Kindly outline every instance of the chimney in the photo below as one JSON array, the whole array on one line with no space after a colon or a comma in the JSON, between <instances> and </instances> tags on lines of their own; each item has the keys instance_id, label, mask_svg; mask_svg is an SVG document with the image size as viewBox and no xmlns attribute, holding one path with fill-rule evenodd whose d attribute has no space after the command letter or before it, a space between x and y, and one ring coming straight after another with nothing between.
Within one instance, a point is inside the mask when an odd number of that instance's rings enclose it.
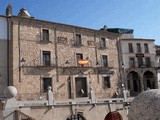
<instances>
[{"instance_id":1,"label":"chimney","mask_svg":"<svg viewBox=\"0 0 160 120\"><path fill-rule=\"evenodd\" d=\"M12 16L12 6L9 4L6 9L6 15L7 17Z\"/></svg>"}]
</instances>

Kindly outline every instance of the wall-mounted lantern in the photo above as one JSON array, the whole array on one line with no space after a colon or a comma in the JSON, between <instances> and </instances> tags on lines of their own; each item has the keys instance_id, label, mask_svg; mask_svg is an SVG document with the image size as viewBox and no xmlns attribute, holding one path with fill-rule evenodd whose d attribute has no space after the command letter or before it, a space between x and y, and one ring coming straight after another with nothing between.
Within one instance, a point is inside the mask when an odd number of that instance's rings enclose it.
<instances>
[{"instance_id":1,"label":"wall-mounted lantern","mask_svg":"<svg viewBox=\"0 0 160 120\"><path fill-rule=\"evenodd\" d=\"M26 62L24 58L23 57L20 61L21 67L23 67L25 62Z\"/></svg>"}]
</instances>

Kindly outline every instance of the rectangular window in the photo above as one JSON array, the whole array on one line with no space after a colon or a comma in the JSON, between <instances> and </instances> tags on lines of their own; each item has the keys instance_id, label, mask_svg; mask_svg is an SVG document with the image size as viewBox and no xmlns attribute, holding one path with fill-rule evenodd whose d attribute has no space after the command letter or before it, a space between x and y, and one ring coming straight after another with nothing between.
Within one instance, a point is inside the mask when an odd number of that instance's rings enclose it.
<instances>
[{"instance_id":1,"label":"rectangular window","mask_svg":"<svg viewBox=\"0 0 160 120\"><path fill-rule=\"evenodd\" d=\"M83 54L79 53L76 53L77 65L78 66L82 66L84 65L80 65L78 62L78 60L82 60L83 58Z\"/></svg>"},{"instance_id":2,"label":"rectangular window","mask_svg":"<svg viewBox=\"0 0 160 120\"><path fill-rule=\"evenodd\" d=\"M135 62L134 58L130 58L129 63L130 61L129 65L130 63L130 67L135 67Z\"/></svg>"},{"instance_id":3,"label":"rectangular window","mask_svg":"<svg viewBox=\"0 0 160 120\"><path fill-rule=\"evenodd\" d=\"M108 59L107 55L102 55L102 66L104 67L108 67Z\"/></svg>"},{"instance_id":4,"label":"rectangular window","mask_svg":"<svg viewBox=\"0 0 160 120\"><path fill-rule=\"evenodd\" d=\"M151 67L151 64L150 57L146 57L145 60L146 61L146 65L147 67Z\"/></svg>"},{"instance_id":5,"label":"rectangular window","mask_svg":"<svg viewBox=\"0 0 160 120\"><path fill-rule=\"evenodd\" d=\"M128 43L129 51L131 53L133 53L133 47L132 43Z\"/></svg>"},{"instance_id":6,"label":"rectangular window","mask_svg":"<svg viewBox=\"0 0 160 120\"><path fill-rule=\"evenodd\" d=\"M138 61L138 63L139 67L143 67L143 57L137 57Z\"/></svg>"},{"instance_id":7,"label":"rectangular window","mask_svg":"<svg viewBox=\"0 0 160 120\"><path fill-rule=\"evenodd\" d=\"M145 53L148 53L149 51L148 44L146 43L144 43L144 47Z\"/></svg>"},{"instance_id":8,"label":"rectangular window","mask_svg":"<svg viewBox=\"0 0 160 120\"><path fill-rule=\"evenodd\" d=\"M110 77L108 75L107 77L103 77L103 82L104 88L111 88L110 81Z\"/></svg>"},{"instance_id":9,"label":"rectangular window","mask_svg":"<svg viewBox=\"0 0 160 120\"><path fill-rule=\"evenodd\" d=\"M42 29L42 40L45 41L49 41L49 30L45 29Z\"/></svg>"},{"instance_id":10,"label":"rectangular window","mask_svg":"<svg viewBox=\"0 0 160 120\"><path fill-rule=\"evenodd\" d=\"M50 56L50 51L43 51L43 66L50 66L51 65Z\"/></svg>"},{"instance_id":11,"label":"rectangular window","mask_svg":"<svg viewBox=\"0 0 160 120\"><path fill-rule=\"evenodd\" d=\"M75 44L78 45L82 45L81 35L80 34L76 34Z\"/></svg>"},{"instance_id":12,"label":"rectangular window","mask_svg":"<svg viewBox=\"0 0 160 120\"><path fill-rule=\"evenodd\" d=\"M76 79L75 77L75 82L76 92L76 96L77 98L82 97L87 97L87 82L86 77L77 77Z\"/></svg>"},{"instance_id":13,"label":"rectangular window","mask_svg":"<svg viewBox=\"0 0 160 120\"><path fill-rule=\"evenodd\" d=\"M105 48L106 46L106 42L105 38L101 38L100 43L100 47Z\"/></svg>"},{"instance_id":14,"label":"rectangular window","mask_svg":"<svg viewBox=\"0 0 160 120\"><path fill-rule=\"evenodd\" d=\"M137 53L141 53L141 47L140 43L137 43Z\"/></svg>"},{"instance_id":15,"label":"rectangular window","mask_svg":"<svg viewBox=\"0 0 160 120\"><path fill-rule=\"evenodd\" d=\"M48 90L49 85L51 88L52 86L52 78L43 78L43 92L47 92Z\"/></svg>"}]
</instances>

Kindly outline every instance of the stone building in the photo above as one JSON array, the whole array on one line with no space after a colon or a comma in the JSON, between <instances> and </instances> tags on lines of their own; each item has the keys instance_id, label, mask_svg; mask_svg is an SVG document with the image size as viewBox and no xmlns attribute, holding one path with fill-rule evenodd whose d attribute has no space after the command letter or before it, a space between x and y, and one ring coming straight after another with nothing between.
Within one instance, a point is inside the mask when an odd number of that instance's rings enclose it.
<instances>
[{"instance_id":1,"label":"stone building","mask_svg":"<svg viewBox=\"0 0 160 120\"><path fill-rule=\"evenodd\" d=\"M121 91L121 84L119 68L119 58L117 46L120 34L101 30L96 30L70 25L40 20L32 18L25 8L21 9L19 14L16 16L11 15L11 7L8 7L6 12L9 26L8 34L10 38L8 50L9 68L9 72L8 74L9 78L8 85L13 86L17 89L18 92L16 98L18 109L17 107L14 115L12 110L13 117L14 116L25 116L20 119L34 118L38 120L81 120L104 119L108 112L119 110L125 120L127 118L124 110L123 98L116 98ZM5 114L8 118L11 114Z\"/></svg>"},{"instance_id":2,"label":"stone building","mask_svg":"<svg viewBox=\"0 0 160 120\"><path fill-rule=\"evenodd\" d=\"M158 83L159 89L160 87L160 46L158 45L155 46L156 52L156 57L157 71L157 75Z\"/></svg>"}]
</instances>

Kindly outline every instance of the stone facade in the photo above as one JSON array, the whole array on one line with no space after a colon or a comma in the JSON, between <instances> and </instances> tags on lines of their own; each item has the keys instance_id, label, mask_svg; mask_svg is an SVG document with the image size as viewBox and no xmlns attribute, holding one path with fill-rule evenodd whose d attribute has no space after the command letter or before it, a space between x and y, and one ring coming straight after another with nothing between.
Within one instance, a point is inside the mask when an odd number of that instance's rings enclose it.
<instances>
[{"instance_id":1,"label":"stone facade","mask_svg":"<svg viewBox=\"0 0 160 120\"><path fill-rule=\"evenodd\" d=\"M124 110L123 98L115 99L121 91L120 84L121 84L120 77L117 45L119 34L109 32L100 30L96 30L74 26L51 22L38 20L28 17L13 16L9 19L11 39L9 46L10 56L10 71L9 75L10 79L9 84L17 88L18 93L16 97L18 109L13 114L13 116L19 114L41 120L47 119L71 120L70 116L74 117L79 116L84 120L99 119L103 119L108 112L119 110L124 119L128 119ZM47 87L51 86L52 93L48 93L53 97L48 98Z\"/></svg>"},{"instance_id":2,"label":"stone facade","mask_svg":"<svg viewBox=\"0 0 160 120\"><path fill-rule=\"evenodd\" d=\"M86 78L87 90L87 97L89 97L89 91L91 86L94 90L97 98L112 97L116 91L117 93L119 79L118 62L118 54L116 44L118 35L116 34L100 31L92 30L84 28L54 23L24 18L13 17L11 20L13 25L12 29L13 33L12 39L13 45L12 51L13 57L13 78L11 83L17 88L18 92L18 99L38 99L45 94L43 91L43 78L45 77L52 78L52 87L55 99L68 99L68 83L67 79L70 78L71 82L71 98L76 98L75 82L75 78L79 76L84 77ZM89 63L82 67L78 67L76 55L77 53L82 54L84 59L88 59ZM50 59L51 65L46 67L42 65L43 63L43 51L50 51ZM111 87L107 89L103 87L103 77L107 76L110 77L110 85ZM48 30L49 32L49 41L42 41L42 33L43 29ZM82 45L75 45L74 42L76 33L77 34L81 35ZM107 57L108 66L103 68L102 61L102 55L106 55ZM105 38L106 45L105 48L99 48L100 40L101 37ZM20 61L23 57L25 60L23 67ZM109 73L96 73L97 69L101 70L103 72L107 72ZM70 62L69 66L64 63L68 60ZM96 65L97 61L99 64L98 68ZM112 71L111 75L108 71ZM82 75L80 76L80 72ZM36 97L33 95L37 95Z\"/></svg>"}]
</instances>

